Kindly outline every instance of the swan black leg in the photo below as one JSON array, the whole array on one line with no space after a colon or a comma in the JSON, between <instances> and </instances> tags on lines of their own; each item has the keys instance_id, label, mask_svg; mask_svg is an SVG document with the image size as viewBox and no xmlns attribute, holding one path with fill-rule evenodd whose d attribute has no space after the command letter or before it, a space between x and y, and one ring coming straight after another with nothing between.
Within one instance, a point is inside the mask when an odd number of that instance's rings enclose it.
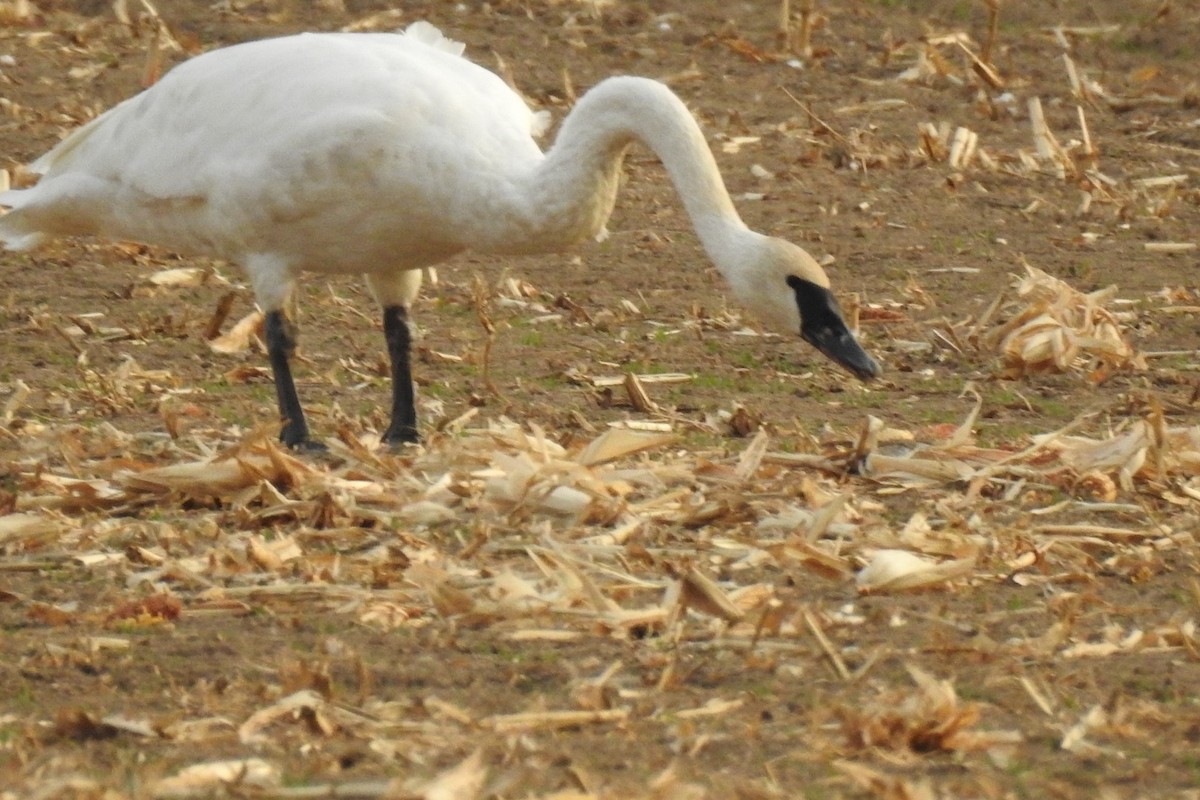
<instances>
[{"instance_id":1,"label":"swan black leg","mask_svg":"<svg viewBox=\"0 0 1200 800\"><path fill-rule=\"evenodd\" d=\"M311 448L307 426L290 368L290 359L294 352L296 343L295 328L292 322L285 317L281 310L267 312L264 325L266 342L276 390L281 418L283 423L280 435L281 442L291 448Z\"/></svg>"},{"instance_id":2,"label":"swan black leg","mask_svg":"<svg viewBox=\"0 0 1200 800\"><path fill-rule=\"evenodd\" d=\"M415 443L419 441L415 408L415 402L410 362L411 337L407 319L407 309L399 305L390 305L383 308L383 326L391 366L392 398L391 423L381 439L388 444Z\"/></svg>"}]
</instances>

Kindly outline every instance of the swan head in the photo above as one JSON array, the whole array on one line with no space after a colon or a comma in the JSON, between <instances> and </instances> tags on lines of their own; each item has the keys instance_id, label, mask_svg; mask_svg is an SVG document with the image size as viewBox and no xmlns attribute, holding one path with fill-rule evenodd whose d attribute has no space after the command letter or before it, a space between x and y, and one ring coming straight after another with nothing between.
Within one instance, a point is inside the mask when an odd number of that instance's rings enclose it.
<instances>
[{"instance_id":1,"label":"swan head","mask_svg":"<svg viewBox=\"0 0 1200 800\"><path fill-rule=\"evenodd\" d=\"M881 373L881 366L861 346L848 327L823 269L806 251L784 240L756 235L753 246L743 249L739 265L731 282L736 295L769 326L781 332L796 333L827 357L862 380L871 380Z\"/></svg>"}]
</instances>

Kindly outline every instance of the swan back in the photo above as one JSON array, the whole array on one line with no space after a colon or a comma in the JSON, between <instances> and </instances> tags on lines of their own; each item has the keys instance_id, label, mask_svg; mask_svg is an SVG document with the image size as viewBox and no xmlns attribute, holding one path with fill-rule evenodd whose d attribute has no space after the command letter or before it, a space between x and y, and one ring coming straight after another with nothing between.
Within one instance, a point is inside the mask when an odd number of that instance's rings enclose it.
<instances>
[{"instance_id":1,"label":"swan back","mask_svg":"<svg viewBox=\"0 0 1200 800\"><path fill-rule=\"evenodd\" d=\"M499 77L461 57L463 48L426 23L415 23L404 33L307 34L252 42L206 53L179 65L154 86L81 127L31 166L43 178L34 188L0 193L0 203L12 210L0 220L0 237L8 247L30 247L44 235L87 234L154 242L174 249L243 260L250 254L270 252L295 268L357 272L424 265L470 245L465 235L489 207L506 204L513 180L543 158L533 136L544 123Z\"/></svg>"}]
</instances>

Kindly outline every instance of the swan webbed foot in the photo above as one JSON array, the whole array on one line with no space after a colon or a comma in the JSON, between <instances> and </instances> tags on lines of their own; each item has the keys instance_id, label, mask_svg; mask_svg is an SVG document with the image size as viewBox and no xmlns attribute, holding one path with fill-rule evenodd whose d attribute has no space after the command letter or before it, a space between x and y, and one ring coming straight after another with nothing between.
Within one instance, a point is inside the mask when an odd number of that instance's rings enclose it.
<instances>
[{"instance_id":1,"label":"swan webbed foot","mask_svg":"<svg viewBox=\"0 0 1200 800\"><path fill-rule=\"evenodd\" d=\"M293 451L301 453L312 453L314 454L327 453L330 448L322 442L312 439L306 438L296 442L283 442L287 447ZM281 435L281 442L283 440Z\"/></svg>"},{"instance_id":2,"label":"swan webbed foot","mask_svg":"<svg viewBox=\"0 0 1200 800\"><path fill-rule=\"evenodd\" d=\"M420 436L415 427L403 426L398 426L394 423L381 435L381 443L389 446L393 449L400 449L406 445L415 444L419 444L421 440Z\"/></svg>"}]
</instances>

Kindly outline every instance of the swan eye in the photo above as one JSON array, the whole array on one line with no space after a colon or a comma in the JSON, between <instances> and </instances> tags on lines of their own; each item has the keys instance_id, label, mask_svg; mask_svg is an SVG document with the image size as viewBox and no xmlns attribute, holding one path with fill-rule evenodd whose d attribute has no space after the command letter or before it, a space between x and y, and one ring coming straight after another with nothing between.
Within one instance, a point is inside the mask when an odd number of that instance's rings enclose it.
<instances>
[{"instance_id":1,"label":"swan eye","mask_svg":"<svg viewBox=\"0 0 1200 800\"><path fill-rule=\"evenodd\" d=\"M835 296L826 288L795 275L789 275L785 281L793 291L801 319L801 332L840 327L846 327Z\"/></svg>"}]
</instances>

